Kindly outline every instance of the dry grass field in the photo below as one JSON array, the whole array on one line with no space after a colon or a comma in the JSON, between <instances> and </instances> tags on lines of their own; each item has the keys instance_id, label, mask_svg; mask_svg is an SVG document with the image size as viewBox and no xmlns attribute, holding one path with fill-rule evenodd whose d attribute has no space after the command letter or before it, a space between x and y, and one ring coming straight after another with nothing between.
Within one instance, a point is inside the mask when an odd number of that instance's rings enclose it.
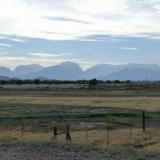
<instances>
[{"instance_id":1,"label":"dry grass field","mask_svg":"<svg viewBox=\"0 0 160 160\"><path fill-rule=\"evenodd\" d=\"M153 111L159 112L160 110L160 97L65 97L67 96L63 97L36 97L18 96L14 95L16 96L0 96L0 104L10 104L12 105L17 104L15 105L21 104L40 105L49 105L55 107L53 106L67 107L65 106L78 107L102 107L121 108L136 109L140 110Z\"/></svg>"},{"instance_id":2,"label":"dry grass field","mask_svg":"<svg viewBox=\"0 0 160 160\"><path fill-rule=\"evenodd\" d=\"M102 90L100 91L96 90L74 90L67 88L61 88L57 91L53 90L37 88L33 89L31 88L19 89L12 87L10 89L0 90L0 142L6 143L22 141L22 122L24 122L23 141L26 142L44 143L53 142L51 140L53 136L53 128L55 124L58 124L58 135L56 142L62 144L66 143L65 139L66 127L67 123L70 123L70 131L72 139L72 144L80 145L90 147L95 147L103 150L106 149L116 151L123 146L123 150L127 153L128 148L130 148L136 152L151 154L155 153L160 155L160 130L159 126L160 118L159 114L160 112L160 98L159 94L154 93L155 96L148 94L143 96L141 92L141 96L135 95L133 96L132 92L127 92L123 93L119 90L114 94L108 96L108 92ZM106 115L111 116L111 119L119 123L114 125L112 129L112 123L108 133L106 129ZM146 111L146 120L147 124L145 133L142 130L142 110ZM87 114L84 116L88 116L91 112L94 116L87 117L79 119L79 114ZM66 114L72 114L70 113L78 113L78 116L75 114L74 117L68 117L71 119L67 119ZM85 127L86 119L88 122L88 127L87 132ZM79 121L85 124L80 127ZM55 119L56 115L60 115L59 119ZM127 127L122 123L130 123ZM102 117L99 115L106 113ZM133 126L131 123L129 122L133 122ZM62 125L60 129L59 125Z\"/></svg>"},{"instance_id":3,"label":"dry grass field","mask_svg":"<svg viewBox=\"0 0 160 160\"><path fill-rule=\"evenodd\" d=\"M147 128L146 132L142 132L142 129L137 128L133 128L132 131L129 129L122 129L110 130L108 134L106 130L89 130L87 133L87 138L86 136L86 132L85 130L77 131L71 131L72 143L81 145L86 146L96 147L100 149L110 148L115 146L119 146L132 147L138 150L144 151L145 152L160 153L160 136L159 138L160 133L160 129L154 128ZM53 135L53 131L42 131L34 132L26 130L24 133L23 142L54 142L52 139ZM6 142L21 141L21 130L16 129L18 130L1 130L0 135L0 141L2 142ZM64 142L65 144L65 134L58 134L56 142L63 144Z\"/></svg>"}]
</instances>

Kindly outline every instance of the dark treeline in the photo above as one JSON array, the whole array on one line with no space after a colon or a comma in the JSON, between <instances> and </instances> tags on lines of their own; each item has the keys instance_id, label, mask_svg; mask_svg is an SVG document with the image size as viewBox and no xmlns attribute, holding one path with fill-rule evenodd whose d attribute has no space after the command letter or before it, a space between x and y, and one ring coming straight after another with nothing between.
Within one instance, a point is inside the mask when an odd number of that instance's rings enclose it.
<instances>
[{"instance_id":1,"label":"dark treeline","mask_svg":"<svg viewBox=\"0 0 160 160\"><path fill-rule=\"evenodd\" d=\"M36 85L41 84L49 84L47 85L52 84L87 84L91 85L106 84L124 84L128 83L126 84L135 83L154 83L152 82L147 81L139 82L133 82L129 80L125 81L121 81L117 80L111 81L110 80L104 81L95 79L89 80L78 80L74 81L64 80L39 80L41 79L27 80L14 79L12 80L0 80L0 85L5 85L9 84L14 85L36 84ZM160 83L160 82L156 82L156 83Z\"/></svg>"},{"instance_id":2,"label":"dark treeline","mask_svg":"<svg viewBox=\"0 0 160 160\"><path fill-rule=\"evenodd\" d=\"M27 84L25 85L30 84L87 84L90 82L86 80L71 81L65 80L67 81L55 80L43 80L35 79L33 80L0 80L0 85L5 85L9 84L13 85L11 84L16 85L20 85Z\"/></svg>"}]
</instances>

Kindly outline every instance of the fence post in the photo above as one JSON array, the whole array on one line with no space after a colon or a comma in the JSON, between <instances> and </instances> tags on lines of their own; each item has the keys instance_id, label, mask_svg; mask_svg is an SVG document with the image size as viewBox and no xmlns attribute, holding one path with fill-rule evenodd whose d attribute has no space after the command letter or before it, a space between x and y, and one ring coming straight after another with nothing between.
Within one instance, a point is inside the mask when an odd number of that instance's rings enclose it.
<instances>
[{"instance_id":1,"label":"fence post","mask_svg":"<svg viewBox=\"0 0 160 160\"><path fill-rule=\"evenodd\" d=\"M132 136L132 127L130 127L130 139Z\"/></svg>"},{"instance_id":2,"label":"fence post","mask_svg":"<svg viewBox=\"0 0 160 160\"><path fill-rule=\"evenodd\" d=\"M133 119L131 117L130 124L129 135L130 139L132 137L132 133L134 124Z\"/></svg>"},{"instance_id":3,"label":"fence post","mask_svg":"<svg viewBox=\"0 0 160 160\"><path fill-rule=\"evenodd\" d=\"M66 139L66 141L72 142L71 141L70 128L70 127L68 124L67 126Z\"/></svg>"},{"instance_id":4,"label":"fence post","mask_svg":"<svg viewBox=\"0 0 160 160\"><path fill-rule=\"evenodd\" d=\"M24 139L24 122L22 122L21 135L22 142Z\"/></svg>"},{"instance_id":5,"label":"fence post","mask_svg":"<svg viewBox=\"0 0 160 160\"><path fill-rule=\"evenodd\" d=\"M145 118L145 111L142 111L142 123L143 131L144 133L146 129Z\"/></svg>"},{"instance_id":6,"label":"fence post","mask_svg":"<svg viewBox=\"0 0 160 160\"><path fill-rule=\"evenodd\" d=\"M58 136L57 130L57 126L54 126L53 131L53 136L52 140L55 140L53 141L57 140L57 134Z\"/></svg>"},{"instance_id":7,"label":"fence post","mask_svg":"<svg viewBox=\"0 0 160 160\"><path fill-rule=\"evenodd\" d=\"M108 122L108 118L106 118L106 145L109 146L110 144L109 129Z\"/></svg>"},{"instance_id":8,"label":"fence post","mask_svg":"<svg viewBox=\"0 0 160 160\"><path fill-rule=\"evenodd\" d=\"M88 142L88 125L86 120L86 139Z\"/></svg>"}]
</instances>

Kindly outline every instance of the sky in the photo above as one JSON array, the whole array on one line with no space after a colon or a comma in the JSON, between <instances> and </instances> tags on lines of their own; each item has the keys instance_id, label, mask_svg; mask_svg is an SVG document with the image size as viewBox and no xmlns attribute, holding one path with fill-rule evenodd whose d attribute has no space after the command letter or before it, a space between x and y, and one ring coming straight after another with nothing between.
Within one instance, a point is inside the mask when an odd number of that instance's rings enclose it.
<instances>
[{"instance_id":1,"label":"sky","mask_svg":"<svg viewBox=\"0 0 160 160\"><path fill-rule=\"evenodd\" d=\"M160 64L160 0L0 0L0 66L5 66L14 69L17 65L39 64L46 66L52 66L67 61L75 62L81 65L83 69L90 67L97 64L124 64L131 63Z\"/></svg>"}]
</instances>

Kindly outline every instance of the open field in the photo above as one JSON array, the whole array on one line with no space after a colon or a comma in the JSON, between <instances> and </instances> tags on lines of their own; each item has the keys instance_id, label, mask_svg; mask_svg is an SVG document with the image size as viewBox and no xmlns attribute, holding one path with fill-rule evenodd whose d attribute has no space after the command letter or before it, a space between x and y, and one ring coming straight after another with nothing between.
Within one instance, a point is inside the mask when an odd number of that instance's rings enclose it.
<instances>
[{"instance_id":1,"label":"open field","mask_svg":"<svg viewBox=\"0 0 160 160\"><path fill-rule=\"evenodd\" d=\"M31 97L25 96L21 95L23 96L0 96L0 103L1 105L5 104L12 105L17 105L17 106L22 104L25 105L40 105L40 106L44 105L56 107L58 106L61 107L92 107L101 107L120 108L124 108L142 110L151 111L155 111L159 112L160 110L160 97L45 97Z\"/></svg>"},{"instance_id":2,"label":"open field","mask_svg":"<svg viewBox=\"0 0 160 160\"><path fill-rule=\"evenodd\" d=\"M23 95L26 96L42 96L51 97L55 96L59 97L63 97L67 96L72 97L118 97L131 96L129 97L143 96L160 97L160 82L150 82L146 83L136 82L138 83L133 83L125 84L127 83L117 84L101 84L97 86L89 87L88 84L51 84L53 85L44 84L34 85L36 84L31 84L11 85L13 84L0 85L0 95L5 96L3 95L10 96L15 95L15 93L19 96Z\"/></svg>"},{"instance_id":3,"label":"open field","mask_svg":"<svg viewBox=\"0 0 160 160\"><path fill-rule=\"evenodd\" d=\"M5 88L0 89L0 143L16 143L23 140L25 143L29 143L33 142L38 143L50 143L53 136L53 128L56 124L58 131L57 143L65 144L66 125L70 124L70 132L72 139L72 144L81 145L89 147L95 147L101 150L107 149L117 151L119 150L116 148L121 148L128 154L127 148L131 148L130 152L134 152L141 157L145 155L146 153L160 155L160 109L160 98L159 91L155 88L139 92L131 90L121 90L114 88L113 91L107 91L104 89L96 89L64 88L52 88L52 89L43 87L41 88L18 88L17 87ZM142 110L146 111L146 131L142 132ZM106 131L106 124L108 128ZM107 123L105 122L107 117ZM16 150L18 148L12 148ZM87 129L86 126L86 121L87 123ZM139 152L144 154L141 155Z\"/></svg>"},{"instance_id":4,"label":"open field","mask_svg":"<svg viewBox=\"0 0 160 160\"><path fill-rule=\"evenodd\" d=\"M118 145L119 146L130 146L138 150L147 151L151 151L160 153L160 148L157 146L160 146L160 130L156 128L147 128L145 133L139 128L132 128L132 132L130 128L124 129L109 130L109 134L105 129L96 130L98 129L88 130L87 133L87 137L86 135L86 131L84 128L78 131L75 131L71 129L70 134L71 132L72 142L73 144L77 144L87 146L95 146L100 149L103 149ZM53 140L53 134L52 130L37 131L33 131L26 129L24 131L23 138L23 142L54 142L64 143L66 142L65 138L65 132L59 133L56 141ZM0 142L5 142L22 141L21 129L16 128L18 129L8 130L1 130L0 137Z\"/></svg>"},{"instance_id":5,"label":"open field","mask_svg":"<svg viewBox=\"0 0 160 160\"><path fill-rule=\"evenodd\" d=\"M94 155L97 159L100 154L103 158L101 159L106 159L110 157L111 160L116 158L120 160L140 159L142 158L147 160L153 160L151 159L157 160L160 155L160 136L159 138L160 131L156 128L148 128L144 134L141 129L133 129L131 134L129 129L121 129L113 130L109 132L109 144L108 144L105 130L94 130L88 131L88 137L86 140L86 134L85 130L81 131L71 131L72 143L67 142L71 147L70 152L72 148L72 154L76 150L74 145L83 146L83 147L75 152L80 153L80 160L83 156L83 152L85 148L88 148L90 151L86 153L89 157L91 151L93 154L92 147L99 149L101 151L106 151L99 154L99 152L94 151L95 153L91 159L94 159ZM52 131L43 132L41 131L32 132L26 130L24 133L23 143L30 144L36 144L32 146L39 144L44 144L42 148L37 148L41 150L48 143L55 149L54 143L61 144L60 146L64 149L62 144L66 144L65 138L65 134L59 134L56 141L51 140L53 135ZM2 144L8 144L4 146L8 148L7 152L15 148L9 148L12 143L22 142L21 139L21 130L7 130L0 133L0 146L1 146L0 152L0 156L5 156L2 154L3 146ZM69 160L73 158L72 155L69 155ZM58 151L60 156L64 155L63 154ZM75 154L74 159L78 159ZM54 152L53 156L57 155ZM47 155L51 153L46 152ZM27 150L23 150L24 153ZM33 150L35 153L37 150ZM18 157L21 155L15 155ZM67 157L63 157L64 160ZM85 156L84 159L88 159ZM24 147L22 145L22 150ZM107 152L107 154L103 154ZM61 150L61 148L58 149ZM65 152L65 150L62 151Z\"/></svg>"}]
</instances>

